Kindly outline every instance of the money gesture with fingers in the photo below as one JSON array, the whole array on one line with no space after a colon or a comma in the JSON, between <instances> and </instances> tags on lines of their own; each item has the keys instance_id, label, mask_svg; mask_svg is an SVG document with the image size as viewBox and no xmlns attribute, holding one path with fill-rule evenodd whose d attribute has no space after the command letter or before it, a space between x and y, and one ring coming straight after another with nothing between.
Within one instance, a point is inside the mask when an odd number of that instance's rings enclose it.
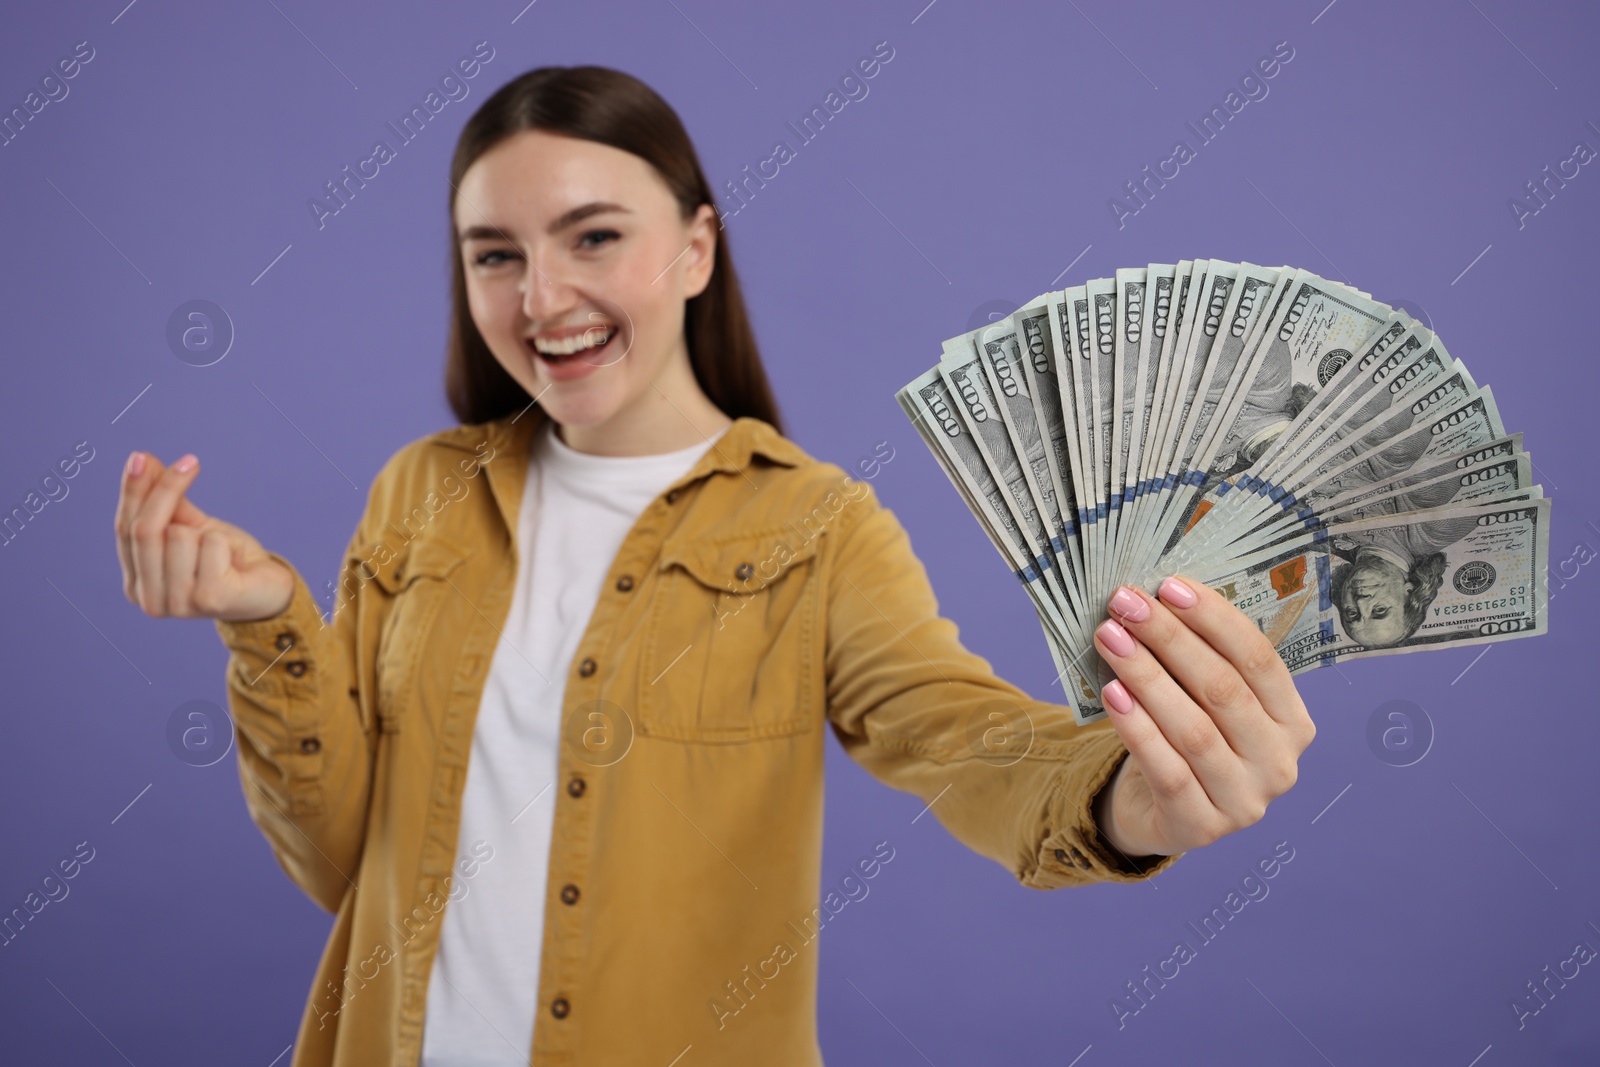
<instances>
[{"instance_id":1,"label":"money gesture with fingers","mask_svg":"<svg viewBox=\"0 0 1600 1067\"><path fill-rule=\"evenodd\" d=\"M244 530L205 513L184 496L198 475L199 465L194 455L186 455L168 468L146 452L134 452L125 466L114 525L126 597L153 617L204 617L235 621L270 618L288 608L294 588L294 574L268 554L258 541Z\"/></svg>"}]
</instances>

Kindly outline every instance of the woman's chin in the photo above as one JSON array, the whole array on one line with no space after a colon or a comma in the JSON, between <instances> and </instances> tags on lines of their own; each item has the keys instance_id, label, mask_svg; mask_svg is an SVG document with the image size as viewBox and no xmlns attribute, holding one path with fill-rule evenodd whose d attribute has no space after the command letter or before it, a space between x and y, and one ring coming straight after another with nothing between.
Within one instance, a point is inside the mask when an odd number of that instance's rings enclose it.
<instances>
[{"instance_id":1,"label":"woman's chin","mask_svg":"<svg viewBox=\"0 0 1600 1067\"><path fill-rule=\"evenodd\" d=\"M553 420L565 427L578 428L596 426L607 422L615 413L618 406L612 398L600 396L555 396L558 389L545 392L540 400L540 405Z\"/></svg>"}]
</instances>

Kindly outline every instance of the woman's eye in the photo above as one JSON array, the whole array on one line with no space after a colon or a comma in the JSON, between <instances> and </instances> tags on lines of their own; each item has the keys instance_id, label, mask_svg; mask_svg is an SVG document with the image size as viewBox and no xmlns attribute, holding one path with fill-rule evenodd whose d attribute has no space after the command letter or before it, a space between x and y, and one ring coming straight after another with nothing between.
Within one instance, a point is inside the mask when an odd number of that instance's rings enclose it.
<instances>
[{"instance_id":1,"label":"woman's eye","mask_svg":"<svg viewBox=\"0 0 1600 1067\"><path fill-rule=\"evenodd\" d=\"M579 247L590 249L597 248L607 242L620 239L621 234L612 230L592 230L583 234L579 241Z\"/></svg>"},{"instance_id":2,"label":"woman's eye","mask_svg":"<svg viewBox=\"0 0 1600 1067\"><path fill-rule=\"evenodd\" d=\"M481 266L495 266L504 261L504 258L498 259L494 257L505 257L509 254L502 250L494 250L480 254L474 260L475 264Z\"/></svg>"}]
</instances>

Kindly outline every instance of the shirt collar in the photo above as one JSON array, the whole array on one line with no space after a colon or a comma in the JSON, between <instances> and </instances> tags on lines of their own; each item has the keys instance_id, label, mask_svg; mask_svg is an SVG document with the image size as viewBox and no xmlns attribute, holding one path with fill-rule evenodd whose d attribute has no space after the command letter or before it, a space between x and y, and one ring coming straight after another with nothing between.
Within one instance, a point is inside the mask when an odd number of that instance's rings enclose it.
<instances>
[{"instance_id":1,"label":"shirt collar","mask_svg":"<svg viewBox=\"0 0 1600 1067\"><path fill-rule=\"evenodd\" d=\"M740 416L685 476L685 482L715 472L734 472L748 467L756 454L784 466L796 466L808 459L806 453L765 420L750 416ZM438 443L471 453L487 438L497 454L506 449L514 455L526 454L532 442L532 434L539 420L513 414L479 425L461 425L437 435Z\"/></svg>"},{"instance_id":2,"label":"shirt collar","mask_svg":"<svg viewBox=\"0 0 1600 1067\"><path fill-rule=\"evenodd\" d=\"M759 455L780 465L792 467L801 463L806 457L804 452L780 433L769 422L745 415L734 420L725 433L715 440L696 464L677 484L684 484L715 472L738 472L750 466L755 456Z\"/></svg>"},{"instance_id":3,"label":"shirt collar","mask_svg":"<svg viewBox=\"0 0 1600 1067\"><path fill-rule=\"evenodd\" d=\"M531 451L532 436L540 421L515 413L481 424L462 424L435 435L434 440L445 447L481 455L484 444L490 445L489 484L508 528L513 528L513 516L517 513ZM709 447L692 468L668 487L668 491L676 490L718 472L735 473L745 470L757 455L780 465L794 467L808 460L808 455L767 421L751 416L741 416Z\"/></svg>"}]
</instances>

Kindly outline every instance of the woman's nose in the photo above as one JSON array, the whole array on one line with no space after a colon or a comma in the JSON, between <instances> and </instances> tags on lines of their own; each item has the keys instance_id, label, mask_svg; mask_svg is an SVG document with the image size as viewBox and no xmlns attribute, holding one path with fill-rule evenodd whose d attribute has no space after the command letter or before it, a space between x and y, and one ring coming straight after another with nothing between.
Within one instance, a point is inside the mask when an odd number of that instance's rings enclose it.
<instances>
[{"instance_id":1,"label":"woman's nose","mask_svg":"<svg viewBox=\"0 0 1600 1067\"><path fill-rule=\"evenodd\" d=\"M522 283L522 310L528 319L543 324L557 321L575 302L571 288L530 260L529 270Z\"/></svg>"}]
</instances>

